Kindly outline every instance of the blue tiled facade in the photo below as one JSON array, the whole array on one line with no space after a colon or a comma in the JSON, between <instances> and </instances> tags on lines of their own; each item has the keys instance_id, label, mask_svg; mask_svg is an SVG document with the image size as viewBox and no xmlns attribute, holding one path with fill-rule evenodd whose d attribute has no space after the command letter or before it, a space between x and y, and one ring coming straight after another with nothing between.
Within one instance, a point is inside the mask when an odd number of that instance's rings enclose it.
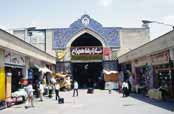
<instances>
[{"instance_id":1,"label":"blue tiled facade","mask_svg":"<svg viewBox=\"0 0 174 114\"><path fill-rule=\"evenodd\" d=\"M69 28L61 28L57 29L54 31L53 44L53 49L62 49L66 48L66 45L70 40L73 36L82 31L85 29L88 29L96 33L101 36L108 47L118 48L120 47L119 32L119 28L113 27L104 27L99 23L93 19L91 18L87 15L83 15L81 18L71 24ZM83 23L83 19L87 19L85 18L90 19Z\"/></svg>"}]
</instances>

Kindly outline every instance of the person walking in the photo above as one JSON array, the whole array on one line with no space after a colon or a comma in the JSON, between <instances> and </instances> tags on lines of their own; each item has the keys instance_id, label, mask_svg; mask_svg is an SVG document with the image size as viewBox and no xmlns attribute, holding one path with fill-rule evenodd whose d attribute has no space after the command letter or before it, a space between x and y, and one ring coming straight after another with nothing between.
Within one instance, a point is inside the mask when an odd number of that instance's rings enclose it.
<instances>
[{"instance_id":1,"label":"person walking","mask_svg":"<svg viewBox=\"0 0 174 114\"><path fill-rule=\"evenodd\" d=\"M58 82L55 84L55 88L56 98L57 101L60 97L59 94L60 86Z\"/></svg>"},{"instance_id":2,"label":"person walking","mask_svg":"<svg viewBox=\"0 0 174 114\"><path fill-rule=\"evenodd\" d=\"M122 84L123 97L127 97L129 95L128 91L129 93L128 83L124 81Z\"/></svg>"},{"instance_id":3,"label":"person walking","mask_svg":"<svg viewBox=\"0 0 174 114\"><path fill-rule=\"evenodd\" d=\"M27 87L25 87L25 89L27 94L27 98L25 106L25 108L28 108L30 103L31 103L31 106L34 107L34 103L33 99L34 101L33 92L34 91L33 88L32 83L30 81Z\"/></svg>"},{"instance_id":4,"label":"person walking","mask_svg":"<svg viewBox=\"0 0 174 114\"><path fill-rule=\"evenodd\" d=\"M73 95L74 98L75 96L75 92L77 97L78 95L78 83L79 82L75 81L74 82Z\"/></svg>"},{"instance_id":5,"label":"person walking","mask_svg":"<svg viewBox=\"0 0 174 114\"><path fill-rule=\"evenodd\" d=\"M108 93L111 94L112 88L112 82L111 81L107 82L108 84Z\"/></svg>"},{"instance_id":6,"label":"person walking","mask_svg":"<svg viewBox=\"0 0 174 114\"><path fill-rule=\"evenodd\" d=\"M51 98L52 98L53 88L51 84L48 86L49 93L48 97Z\"/></svg>"},{"instance_id":7,"label":"person walking","mask_svg":"<svg viewBox=\"0 0 174 114\"><path fill-rule=\"evenodd\" d=\"M43 82L41 82L39 86L39 91L40 99L41 103L43 101L43 97L44 89Z\"/></svg>"}]
</instances>

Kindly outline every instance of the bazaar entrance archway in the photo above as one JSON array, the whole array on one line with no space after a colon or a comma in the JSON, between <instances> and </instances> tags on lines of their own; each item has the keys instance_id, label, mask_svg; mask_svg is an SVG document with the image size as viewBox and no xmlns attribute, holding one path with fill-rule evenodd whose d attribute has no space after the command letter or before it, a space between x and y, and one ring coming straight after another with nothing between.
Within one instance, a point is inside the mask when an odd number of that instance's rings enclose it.
<instances>
[{"instance_id":1,"label":"bazaar entrance archway","mask_svg":"<svg viewBox=\"0 0 174 114\"><path fill-rule=\"evenodd\" d=\"M87 88L91 87L98 88L103 88L104 86L101 73L103 69L102 61L103 47L103 46L100 40L99 40L95 37L92 35L88 33L84 33L75 39L71 44L71 58L72 62L71 64L73 79L77 81L78 81L80 89L81 88Z\"/></svg>"}]
</instances>

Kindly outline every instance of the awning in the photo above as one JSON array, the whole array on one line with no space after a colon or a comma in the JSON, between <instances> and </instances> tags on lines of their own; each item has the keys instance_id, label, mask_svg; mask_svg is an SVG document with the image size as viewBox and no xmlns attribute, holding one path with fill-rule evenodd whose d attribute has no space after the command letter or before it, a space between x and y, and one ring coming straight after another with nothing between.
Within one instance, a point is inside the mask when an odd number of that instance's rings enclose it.
<instances>
[{"instance_id":1,"label":"awning","mask_svg":"<svg viewBox=\"0 0 174 114\"><path fill-rule=\"evenodd\" d=\"M24 68L26 66L21 65L11 64L5 63L5 67L6 67L19 68Z\"/></svg>"},{"instance_id":2,"label":"awning","mask_svg":"<svg viewBox=\"0 0 174 114\"><path fill-rule=\"evenodd\" d=\"M40 66L36 64L34 64L34 68L35 67L38 69L40 69Z\"/></svg>"}]
</instances>

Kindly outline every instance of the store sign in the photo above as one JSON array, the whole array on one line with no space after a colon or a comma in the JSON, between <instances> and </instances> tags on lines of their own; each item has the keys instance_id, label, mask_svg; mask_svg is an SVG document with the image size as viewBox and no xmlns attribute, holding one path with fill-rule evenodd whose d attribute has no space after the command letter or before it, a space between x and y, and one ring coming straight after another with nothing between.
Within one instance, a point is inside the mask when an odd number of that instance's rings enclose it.
<instances>
[{"instance_id":1,"label":"store sign","mask_svg":"<svg viewBox=\"0 0 174 114\"><path fill-rule=\"evenodd\" d=\"M144 56L142 57L141 57L137 59L134 61L135 65L136 66L140 66L144 65L148 63L147 58L148 57Z\"/></svg>"},{"instance_id":2,"label":"store sign","mask_svg":"<svg viewBox=\"0 0 174 114\"><path fill-rule=\"evenodd\" d=\"M111 48L103 48L103 55L106 56L110 56L111 54Z\"/></svg>"},{"instance_id":3,"label":"store sign","mask_svg":"<svg viewBox=\"0 0 174 114\"><path fill-rule=\"evenodd\" d=\"M152 64L164 64L169 62L169 51L165 51L155 54L151 55Z\"/></svg>"},{"instance_id":4,"label":"store sign","mask_svg":"<svg viewBox=\"0 0 174 114\"><path fill-rule=\"evenodd\" d=\"M60 50L56 52L56 56L59 61L63 61L64 57L66 53L66 51L64 50Z\"/></svg>"},{"instance_id":5,"label":"store sign","mask_svg":"<svg viewBox=\"0 0 174 114\"><path fill-rule=\"evenodd\" d=\"M33 73L32 69L28 69L28 79L32 79L33 77Z\"/></svg>"},{"instance_id":6,"label":"store sign","mask_svg":"<svg viewBox=\"0 0 174 114\"><path fill-rule=\"evenodd\" d=\"M21 65L25 65L25 57L23 56L18 55L18 54L7 51L5 51L5 63L10 64Z\"/></svg>"},{"instance_id":7,"label":"store sign","mask_svg":"<svg viewBox=\"0 0 174 114\"><path fill-rule=\"evenodd\" d=\"M71 59L74 60L101 60L102 58L102 56L103 52L102 47L73 47L70 49L71 53Z\"/></svg>"}]
</instances>

